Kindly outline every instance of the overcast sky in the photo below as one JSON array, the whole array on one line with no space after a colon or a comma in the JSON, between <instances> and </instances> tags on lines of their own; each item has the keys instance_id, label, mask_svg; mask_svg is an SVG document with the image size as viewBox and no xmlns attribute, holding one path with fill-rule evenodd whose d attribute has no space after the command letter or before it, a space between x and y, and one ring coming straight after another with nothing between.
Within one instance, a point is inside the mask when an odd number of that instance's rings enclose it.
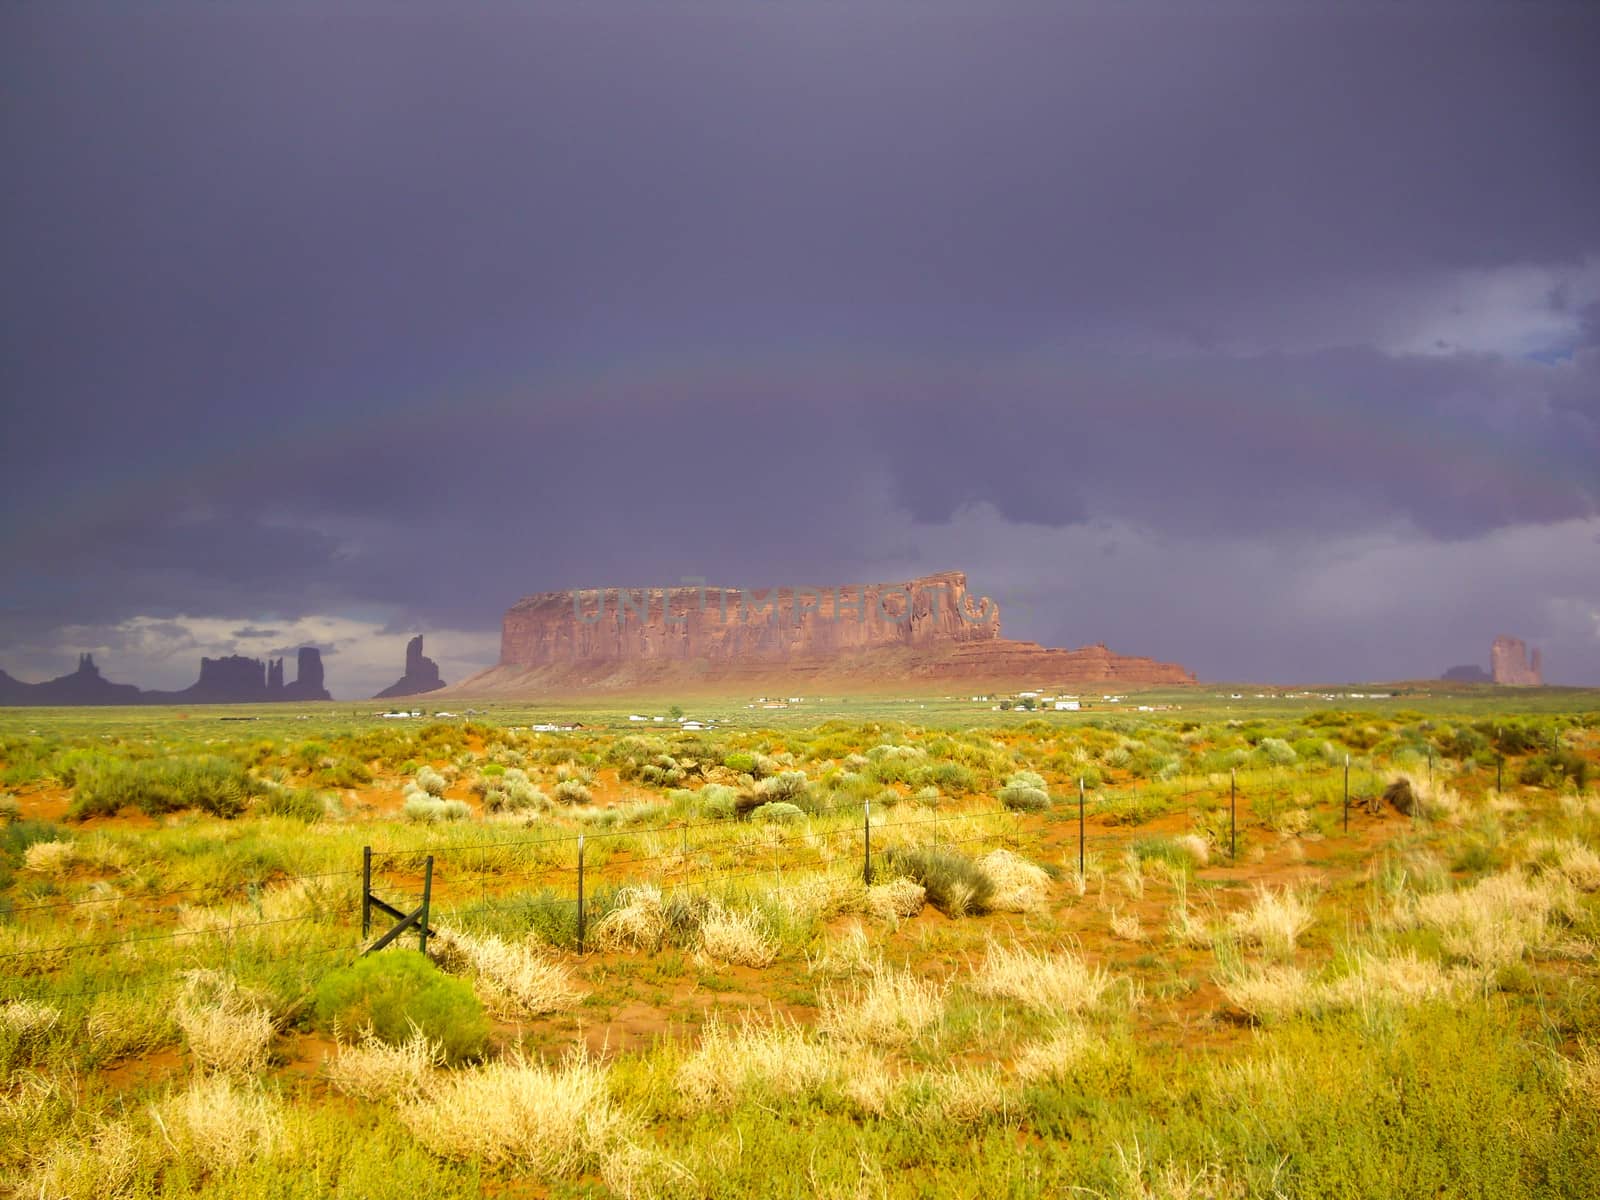
<instances>
[{"instance_id":1,"label":"overcast sky","mask_svg":"<svg viewBox=\"0 0 1600 1200\"><path fill-rule=\"evenodd\" d=\"M1212 679L1299 682L1425 677L1487 657L1497 632L1541 645L1552 682L1600 683L1600 4L1564 0L1112 3L843 0L188 4L8 4L0 8L0 405L0 666L31 680L65 672L86 648L117 681L183 687L204 655L322 645L335 696L365 696L399 676L405 638L419 630L450 681L495 660L501 612L531 591L609 584L858 582L957 568L1002 603L1008 635L1171 658Z\"/></svg>"}]
</instances>

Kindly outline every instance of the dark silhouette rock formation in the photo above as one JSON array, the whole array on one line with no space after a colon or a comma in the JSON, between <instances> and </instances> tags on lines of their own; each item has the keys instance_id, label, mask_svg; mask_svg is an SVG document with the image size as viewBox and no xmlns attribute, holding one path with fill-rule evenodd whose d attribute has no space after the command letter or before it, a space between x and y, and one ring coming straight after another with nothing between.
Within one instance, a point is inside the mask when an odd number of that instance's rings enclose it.
<instances>
[{"instance_id":1,"label":"dark silhouette rock formation","mask_svg":"<svg viewBox=\"0 0 1600 1200\"><path fill-rule=\"evenodd\" d=\"M752 686L765 679L794 690L924 689L932 685L1052 687L1071 683L1184 684L1195 680L1182 666L1112 653L1102 644L1067 650L1001 638L999 605L969 593L964 573L948 572L899 583L823 588L728 589L695 587L543 593L520 600L504 616L500 663L451 689L457 694L502 694Z\"/></svg>"},{"instance_id":2,"label":"dark silhouette rock formation","mask_svg":"<svg viewBox=\"0 0 1600 1200\"><path fill-rule=\"evenodd\" d=\"M1470 664L1451 667L1443 673L1442 680L1460 683L1493 683L1493 677L1476 664Z\"/></svg>"},{"instance_id":3,"label":"dark silhouette rock formation","mask_svg":"<svg viewBox=\"0 0 1600 1200\"><path fill-rule=\"evenodd\" d=\"M267 698L294 701L325 700L332 698L325 688L323 666L319 649L312 647L303 647L298 650L297 661L297 673L295 681L283 686L281 696ZM282 667L280 659L279 676L281 680Z\"/></svg>"},{"instance_id":4,"label":"dark silhouette rock formation","mask_svg":"<svg viewBox=\"0 0 1600 1200\"><path fill-rule=\"evenodd\" d=\"M408 641L404 674L395 684L377 694L374 699L384 699L415 695L437 690L445 686L435 662L423 654L424 636L418 635Z\"/></svg>"},{"instance_id":5,"label":"dark silhouette rock formation","mask_svg":"<svg viewBox=\"0 0 1600 1200\"><path fill-rule=\"evenodd\" d=\"M72 674L38 684L28 684L0 671L0 705L23 706L250 703L332 699L324 686L320 650L303 647L299 652L297 680L284 685L282 659L267 662L238 655L202 660L199 680L188 688L175 692L143 691L133 685L112 683L104 679L88 653L80 656L78 669Z\"/></svg>"},{"instance_id":6,"label":"dark silhouette rock formation","mask_svg":"<svg viewBox=\"0 0 1600 1200\"><path fill-rule=\"evenodd\" d=\"M1518 638L1503 635L1495 638L1491 650L1491 661L1494 683L1511 686L1543 686L1541 652L1535 648L1530 659L1525 644Z\"/></svg>"},{"instance_id":7,"label":"dark silhouette rock formation","mask_svg":"<svg viewBox=\"0 0 1600 1200\"><path fill-rule=\"evenodd\" d=\"M125 705L141 703L141 692L133 685L117 684L104 679L89 653L80 654L78 666L74 673L36 684L28 684L0 670L0 704L20 706Z\"/></svg>"}]
</instances>

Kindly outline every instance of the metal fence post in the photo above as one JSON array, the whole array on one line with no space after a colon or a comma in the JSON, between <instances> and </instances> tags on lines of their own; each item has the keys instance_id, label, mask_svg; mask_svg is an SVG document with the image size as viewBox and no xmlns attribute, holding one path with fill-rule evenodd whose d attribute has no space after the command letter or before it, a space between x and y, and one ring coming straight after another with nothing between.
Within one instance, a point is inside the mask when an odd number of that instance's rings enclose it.
<instances>
[{"instance_id":1,"label":"metal fence post","mask_svg":"<svg viewBox=\"0 0 1600 1200\"><path fill-rule=\"evenodd\" d=\"M364 941L370 935L371 923L371 875L372 851L370 846L365 846L363 850L363 878L362 917L362 935Z\"/></svg>"},{"instance_id":2,"label":"metal fence post","mask_svg":"<svg viewBox=\"0 0 1600 1200\"><path fill-rule=\"evenodd\" d=\"M1085 785L1084 778L1080 775L1079 782L1079 879L1083 880L1085 873Z\"/></svg>"},{"instance_id":3,"label":"metal fence post","mask_svg":"<svg viewBox=\"0 0 1600 1200\"><path fill-rule=\"evenodd\" d=\"M419 950L425 957L427 952L427 943L429 931L429 920L431 900L431 885L434 862L433 856L429 855L425 861L425 867L421 916L419 931Z\"/></svg>"},{"instance_id":4,"label":"metal fence post","mask_svg":"<svg viewBox=\"0 0 1600 1200\"><path fill-rule=\"evenodd\" d=\"M1343 822L1344 832L1348 834L1349 822L1349 778L1350 762L1348 752L1344 761L1343 784Z\"/></svg>"},{"instance_id":5,"label":"metal fence post","mask_svg":"<svg viewBox=\"0 0 1600 1200\"><path fill-rule=\"evenodd\" d=\"M1230 768L1230 863L1236 859L1236 768Z\"/></svg>"},{"instance_id":6,"label":"metal fence post","mask_svg":"<svg viewBox=\"0 0 1600 1200\"><path fill-rule=\"evenodd\" d=\"M585 951L586 923L584 885L584 836L580 835L578 839L577 882L578 891L577 908L577 949L581 956Z\"/></svg>"},{"instance_id":7,"label":"metal fence post","mask_svg":"<svg viewBox=\"0 0 1600 1200\"><path fill-rule=\"evenodd\" d=\"M865 884L870 885L872 881L871 848L870 837L870 800L864 802L864 856L863 879Z\"/></svg>"}]
</instances>

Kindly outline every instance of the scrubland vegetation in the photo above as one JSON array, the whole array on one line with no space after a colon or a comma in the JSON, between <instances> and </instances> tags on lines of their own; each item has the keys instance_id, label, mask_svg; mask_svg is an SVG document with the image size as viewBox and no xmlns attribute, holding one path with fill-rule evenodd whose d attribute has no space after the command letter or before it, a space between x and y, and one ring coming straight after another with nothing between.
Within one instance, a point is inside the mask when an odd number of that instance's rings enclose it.
<instances>
[{"instance_id":1,"label":"scrubland vegetation","mask_svg":"<svg viewBox=\"0 0 1600 1200\"><path fill-rule=\"evenodd\" d=\"M712 733L604 728L534 734L514 712L395 728L325 708L239 725L183 714L0 713L0 1193L21 1196L709 1196L1600 1197L1600 716L1589 696L1560 707L1540 693L1540 713L1434 700L1427 709L1033 714L852 704L824 717L738 718ZM372 956L361 929L363 847L373 848L373 892L405 913L417 907L432 857L428 957L412 931Z\"/></svg>"}]
</instances>

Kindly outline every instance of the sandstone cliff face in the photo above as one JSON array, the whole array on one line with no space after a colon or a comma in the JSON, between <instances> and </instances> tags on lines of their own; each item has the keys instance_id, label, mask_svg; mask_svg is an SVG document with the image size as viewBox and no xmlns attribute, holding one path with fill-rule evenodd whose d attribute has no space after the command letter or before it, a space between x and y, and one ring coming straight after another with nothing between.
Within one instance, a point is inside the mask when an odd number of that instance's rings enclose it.
<instances>
[{"instance_id":1,"label":"sandstone cliff face","mask_svg":"<svg viewBox=\"0 0 1600 1200\"><path fill-rule=\"evenodd\" d=\"M998 605L969 597L964 574L953 572L905 582L829 589L787 588L762 590L686 587L667 589L605 589L543 593L521 600L505 615L500 664L530 668L566 663L701 661L708 663L780 664L799 659L823 659L858 651L894 647L933 647L998 638Z\"/></svg>"},{"instance_id":2,"label":"sandstone cliff face","mask_svg":"<svg viewBox=\"0 0 1600 1200\"><path fill-rule=\"evenodd\" d=\"M408 642L406 654L405 672L399 681L375 695L375 700L415 695L437 690L445 686L435 661L423 655L423 636L417 635Z\"/></svg>"},{"instance_id":3,"label":"sandstone cliff face","mask_svg":"<svg viewBox=\"0 0 1600 1200\"><path fill-rule=\"evenodd\" d=\"M835 588L729 589L725 588L613 589L541 593L518 602L504 616L500 664L455 687L461 694L558 692L751 685L765 679L795 687L865 690L946 682L995 686L1011 683L1046 686L1077 682L1190 684L1194 675L1174 664L1115 654L1101 644L1066 651L1001 638L998 604L970 593L964 573L948 572L897 583Z\"/></svg>"},{"instance_id":4,"label":"sandstone cliff face","mask_svg":"<svg viewBox=\"0 0 1600 1200\"><path fill-rule=\"evenodd\" d=\"M1534 649L1530 661L1525 643L1517 638L1503 635L1495 638L1491 651L1491 663L1494 682L1501 685L1520 686L1542 686L1542 664L1540 650Z\"/></svg>"}]
</instances>

